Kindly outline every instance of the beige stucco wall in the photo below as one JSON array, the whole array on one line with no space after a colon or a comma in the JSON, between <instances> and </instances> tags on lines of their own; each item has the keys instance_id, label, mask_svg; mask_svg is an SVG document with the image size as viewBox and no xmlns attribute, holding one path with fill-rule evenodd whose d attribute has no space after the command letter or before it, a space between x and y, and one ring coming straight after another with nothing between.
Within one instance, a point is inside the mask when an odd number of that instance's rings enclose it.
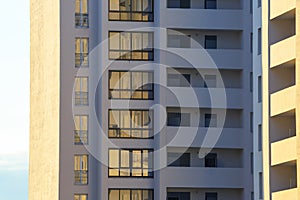
<instances>
[{"instance_id":1,"label":"beige stucco wall","mask_svg":"<svg viewBox=\"0 0 300 200\"><path fill-rule=\"evenodd\" d=\"M59 108L60 68L60 33L59 20L60 16L58 0L51 1L31 0L30 5L31 34L30 38L31 46L31 53L30 57L31 61L30 73L31 75L30 82L30 156L29 179L29 200L57 200L59 195L59 116Z\"/></svg>"}]
</instances>

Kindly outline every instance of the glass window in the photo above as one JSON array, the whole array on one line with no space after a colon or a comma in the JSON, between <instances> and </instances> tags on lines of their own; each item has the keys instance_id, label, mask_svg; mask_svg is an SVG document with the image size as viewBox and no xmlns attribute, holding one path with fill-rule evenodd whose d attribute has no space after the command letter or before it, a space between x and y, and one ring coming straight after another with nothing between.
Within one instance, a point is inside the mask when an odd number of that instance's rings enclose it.
<instances>
[{"instance_id":1,"label":"glass window","mask_svg":"<svg viewBox=\"0 0 300 200\"><path fill-rule=\"evenodd\" d=\"M88 61L89 43L89 39L87 38L76 38L75 41L75 67L88 67Z\"/></svg>"},{"instance_id":2,"label":"glass window","mask_svg":"<svg viewBox=\"0 0 300 200\"><path fill-rule=\"evenodd\" d=\"M168 112L167 115L167 126L190 126L190 113L176 113Z\"/></svg>"},{"instance_id":3,"label":"glass window","mask_svg":"<svg viewBox=\"0 0 300 200\"><path fill-rule=\"evenodd\" d=\"M74 196L74 200L88 200L88 195L86 194L75 194Z\"/></svg>"},{"instance_id":4,"label":"glass window","mask_svg":"<svg viewBox=\"0 0 300 200\"><path fill-rule=\"evenodd\" d=\"M190 153L174 153L168 152L168 166L181 167L190 167Z\"/></svg>"},{"instance_id":5,"label":"glass window","mask_svg":"<svg viewBox=\"0 0 300 200\"><path fill-rule=\"evenodd\" d=\"M153 190L147 189L109 189L109 200L147 200L153 200Z\"/></svg>"},{"instance_id":6,"label":"glass window","mask_svg":"<svg viewBox=\"0 0 300 200\"><path fill-rule=\"evenodd\" d=\"M259 28L258 31L258 38L257 42L258 48L257 46L258 50L257 48L257 54L260 55L261 55L262 51L262 37L261 28Z\"/></svg>"},{"instance_id":7,"label":"glass window","mask_svg":"<svg viewBox=\"0 0 300 200\"><path fill-rule=\"evenodd\" d=\"M75 99L75 105L88 105L88 77L75 77L74 95Z\"/></svg>"},{"instance_id":8,"label":"glass window","mask_svg":"<svg viewBox=\"0 0 300 200\"><path fill-rule=\"evenodd\" d=\"M205 200L217 200L218 198L217 193L205 193Z\"/></svg>"},{"instance_id":9,"label":"glass window","mask_svg":"<svg viewBox=\"0 0 300 200\"><path fill-rule=\"evenodd\" d=\"M110 149L109 152L109 176L142 177L152 177L153 175L152 171L153 167L153 165L152 150L128 149L116 150L118 149Z\"/></svg>"},{"instance_id":10,"label":"glass window","mask_svg":"<svg viewBox=\"0 0 300 200\"><path fill-rule=\"evenodd\" d=\"M167 3L167 8L190 8L191 6L191 1L189 0L168 0Z\"/></svg>"},{"instance_id":11,"label":"glass window","mask_svg":"<svg viewBox=\"0 0 300 200\"><path fill-rule=\"evenodd\" d=\"M88 116L86 115L75 115L74 118L75 127L74 134L74 143L77 144L87 144L88 142Z\"/></svg>"},{"instance_id":12,"label":"glass window","mask_svg":"<svg viewBox=\"0 0 300 200\"><path fill-rule=\"evenodd\" d=\"M151 100L154 98L153 79L153 72L149 72L135 71L131 72L119 71L110 71L109 74L109 98L112 99L123 99L146 100Z\"/></svg>"},{"instance_id":13,"label":"glass window","mask_svg":"<svg viewBox=\"0 0 300 200\"><path fill-rule=\"evenodd\" d=\"M150 110L109 110L109 137L112 138L153 138L153 133L152 135L153 130L152 111Z\"/></svg>"},{"instance_id":14,"label":"glass window","mask_svg":"<svg viewBox=\"0 0 300 200\"><path fill-rule=\"evenodd\" d=\"M217 127L217 115L215 114L205 114L205 127Z\"/></svg>"},{"instance_id":15,"label":"glass window","mask_svg":"<svg viewBox=\"0 0 300 200\"><path fill-rule=\"evenodd\" d=\"M217 1L215 0L205 0L205 9L217 9Z\"/></svg>"},{"instance_id":16,"label":"glass window","mask_svg":"<svg viewBox=\"0 0 300 200\"><path fill-rule=\"evenodd\" d=\"M217 49L217 36L213 35L206 35L205 38L205 49Z\"/></svg>"},{"instance_id":17,"label":"glass window","mask_svg":"<svg viewBox=\"0 0 300 200\"><path fill-rule=\"evenodd\" d=\"M75 27L78 28L88 28L89 24L88 11L88 0L75 0Z\"/></svg>"},{"instance_id":18,"label":"glass window","mask_svg":"<svg viewBox=\"0 0 300 200\"><path fill-rule=\"evenodd\" d=\"M109 20L114 21L152 21L154 20L153 15L153 1L151 0L109 0Z\"/></svg>"},{"instance_id":19,"label":"glass window","mask_svg":"<svg viewBox=\"0 0 300 200\"><path fill-rule=\"evenodd\" d=\"M109 59L124 60L152 60L154 59L153 40L153 32L120 32L112 31L110 32L109 33Z\"/></svg>"},{"instance_id":20,"label":"glass window","mask_svg":"<svg viewBox=\"0 0 300 200\"><path fill-rule=\"evenodd\" d=\"M168 192L167 195L167 200L190 200L191 197L190 192Z\"/></svg>"},{"instance_id":21,"label":"glass window","mask_svg":"<svg viewBox=\"0 0 300 200\"><path fill-rule=\"evenodd\" d=\"M258 88L257 92L258 92L257 94L258 96L257 95L258 99L259 104L262 100L262 80L261 76L258 76Z\"/></svg>"},{"instance_id":22,"label":"glass window","mask_svg":"<svg viewBox=\"0 0 300 200\"><path fill-rule=\"evenodd\" d=\"M207 88L216 88L217 84L215 83L217 82L216 79L216 75L205 75L204 78L204 87Z\"/></svg>"},{"instance_id":23,"label":"glass window","mask_svg":"<svg viewBox=\"0 0 300 200\"><path fill-rule=\"evenodd\" d=\"M213 153L210 153L206 155L205 158L205 167L217 167L217 154Z\"/></svg>"},{"instance_id":24,"label":"glass window","mask_svg":"<svg viewBox=\"0 0 300 200\"><path fill-rule=\"evenodd\" d=\"M88 155L75 155L74 158L74 166L75 180L75 184L81 184L86 185L88 182Z\"/></svg>"},{"instance_id":25,"label":"glass window","mask_svg":"<svg viewBox=\"0 0 300 200\"><path fill-rule=\"evenodd\" d=\"M167 77L167 82L168 86L175 87L189 87L191 82L191 75L189 74L168 74Z\"/></svg>"}]
</instances>

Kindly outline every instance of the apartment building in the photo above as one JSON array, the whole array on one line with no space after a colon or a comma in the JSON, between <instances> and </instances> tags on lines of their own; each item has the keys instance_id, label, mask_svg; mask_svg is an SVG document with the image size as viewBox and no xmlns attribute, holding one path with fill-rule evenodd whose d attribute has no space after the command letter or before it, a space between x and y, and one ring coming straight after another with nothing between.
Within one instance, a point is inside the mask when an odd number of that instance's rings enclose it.
<instances>
[{"instance_id":1,"label":"apartment building","mask_svg":"<svg viewBox=\"0 0 300 200\"><path fill-rule=\"evenodd\" d=\"M261 186L259 194L261 199L270 199L274 200L285 199L299 199L299 193L298 187L299 181L299 136L298 132L299 128L299 70L298 64L299 52L297 44L299 39L298 5L299 1L291 1L279 2L272 0L262 2L261 14L262 18L261 34L262 48L261 46L262 56L262 75L258 80L262 87L257 87L257 98L262 97L262 127L256 127L257 131L257 135L254 142L259 145L254 145L254 149L258 146L262 147L263 168L258 171L260 174L256 182L260 182Z\"/></svg>"},{"instance_id":2,"label":"apartment building","mask_svg":"<svg viewBox=\"0 0 300 200\"><path fill-rule=\"evenodd\" d=\"M252 72L252 61L254 50L252 42L259 34L252 30L252 12L259 12L252 8L252 3L246 0L164 0L160 1L148 0L89 0L51 1L31 0L31 99L29 199L34 200L61 199L88 200L205 200L229 199L234 200L246 200L254 198L253 177L256 171L252 166L258 152L253 152L252 143L257 121L252 107L252 77L258 76L258 72Z\"/></svg>"}]
</instances>

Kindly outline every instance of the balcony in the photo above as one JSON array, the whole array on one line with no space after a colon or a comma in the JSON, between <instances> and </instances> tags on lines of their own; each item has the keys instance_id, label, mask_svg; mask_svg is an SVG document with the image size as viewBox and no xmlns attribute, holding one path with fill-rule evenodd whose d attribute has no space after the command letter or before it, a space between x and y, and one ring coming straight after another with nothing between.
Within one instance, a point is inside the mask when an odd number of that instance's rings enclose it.
<instances>
[{"instance_id":1,"label":"balcony","mask_svg":"<svg viewBox=\"0 0 300 200\"><path fill-rule=\"evenodd\" d=\"M198 189L199 188L243 188L244 186L243 175L244 177L244 172L243 168L212 168L190 167L167 167L161 171L161 179L167 187L182 187L186 188L190 187L195 188L196 185Z\"/></svg>"},{"instance_id":2,"label":"balcony","mask_svg":"<svg viewBox=\"0 0 300 200\"><path fill-rule=\"evenodd\" d=\"M297 156L296 146L297 146L296 136L290 138L288 138L271 144L271 164L272 166L296 160ZM283 150L284 148L284 152Z\"/></svg>"},{"instance_id":3,"label":"balcony","mask_svg":"<svg viewBox=\"0 0 300 200\"><path fill-rule=\"evenodd\" d=\"M210 129L202 127L167 127L166 132L166 142L168 147L200 147L206 148L204 147L225 148L243 148L243 128L210 128ZM204 142L205 140L210 142L215 141L216 143L212 143Z\"/></svg>"},{"instance_id":4,"label":"balcony","mask_svg":"<svg viewBox=\"0 0 300 200\"><path fill-rule=\"evenodd\" d=\"M212 30L216 29L223 30L243 30L243 17L242 10L236 10L214 9L186 9L174 8L170 8L165 10L162 14L161 18L164 19L162 23L162 27L183 28L193 28L208 29ZM192 19L210 19L208 20L190 20Z\"/></svg>"},{"instance_id":5,"label":"balcony","mask_svg":"<svg viewBox=\"0 0 300 200\"><path fill-rule=\"evenodd\" d=\"M290 189L277 192L273 192L272 195L272 200L281 200L285 199L292 200L298 200L298 192L296 188L294 189Z\"/></svg>"},{"instance_id":6,"label":"balcony","mask_svg":"<svg viewBox=\"0 0 300 200\"><path fill-rule=\"evenodd\" d=\"M291 11L296 8L296 0L285 0L283 4L282 1L275 0L271 0L270 3L270 19L273 19Z\"/></svg>"},{"instance_id":7,"label":"balcony","mask_svg":"<svg viewBox=\"0 0 300 200\"><path fill-rule=\"evenodd\" d=\"M270 50L270 68L278 66L293 60L296 58L296 36L293 36L288 38L271 45Z\"/></svg>"},{"instance_id":8,"label":"balcony","mask_svg":"<svg viewBox=\"0 0 300 200\"><path fill-rule=\"evenodd\" d=\"M224 108L232 108L239 109L243 107L243 102L239 100L242 98L242 89L234 88L202 88L180 87L169 87L171 93L167 93L166 98L167 106L173 107L178 105L179 100L181 107L200 107L207 108L211 107ZM176 98L173 98L175 94ZM189 96L191 98L185 98ZM226 103L227 100L227 105Z\"/></svg>"},{"instance_id":9,"label":"balcony","mask_svg":"<svg viewBox=\"0 0 300 200\"><path fill-rule=\"evenodd\" d=\"M161 58L163 62L170 66L176 67L187 68L191 68L191 65L196 68L218 69L243 69L242 62L242 49L214 49L192 48L174 48L169 47L167 50L177 56L166 56Z\"/></svg>"},{"instance_id":10,"label":"balcony","mask_svg":"<svg viewBox=\"0 0 300 200\"><path fill-rule=\"evenodd\" d=\"M285 113L294 109L295 109L296 103L296 86L292 86L285 89L272 94L271 95L271 115L272 117L280 114Z\"/></svg>"}]
</instances>

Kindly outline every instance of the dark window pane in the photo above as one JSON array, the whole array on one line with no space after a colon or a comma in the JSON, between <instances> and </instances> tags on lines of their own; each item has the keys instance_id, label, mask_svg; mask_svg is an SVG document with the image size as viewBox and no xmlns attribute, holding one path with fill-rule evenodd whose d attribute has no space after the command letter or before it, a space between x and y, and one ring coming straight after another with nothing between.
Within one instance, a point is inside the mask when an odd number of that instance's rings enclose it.
<instances>
[{"instance_id":1,"label":"dark window pane","mask_svg":"<svg viewBox=\"0 0 300 200\"><path fill-rule=\"evenodd\" d=\"M217 167L217 154L213 153L210 153L206 155L205 158L205 167Z\"/></svg>"},{"instance_id":2,"label":"dark window pane","mask_svg":"<svg viewBox=\"0 0 300 200\"><path fill-rule=\"evenodd\" d=\"M184 153L181 155L177 153L168 153L168 159L172 159L170 164L168 166L185 167L190 167L190 153ZM175 161L172 160L176 159L175 160Z\"/></svg>"},{"instance_id":3,"label":"dark window pane","mask_svg":"<svg viewBox=\"0 0 300 200\"><path fill-rule=\"evenodd\" d=\"M205 0L205 9L217 9L217 4L216 0Z\"/></svg>"},{"instance_id":4,"label":"dark window pane","mask_svg":"<svg viewBox=\"0 0 300 200\"><path fill-rule=\"evenodd\" d=\"M217 193L205 193L205 200L217 200Z\"/></svg>"},{"instance_id":5,"label":"dark window pane","mask_svg":"<svg viewBox=\"0 0 300 200\"><path fill-rule=\"evenodd\" d=\"M217 115L215 114L205 114L205 127L217 127Z\"/></svg>"},{"instance_id":6,"label":"dark window pane","mask_svg":"<svg viewBox=\"0 0 300 200\"><path fill-rule=\"evenodd\" d=\"M207 36L206 34L205 39L205 49L217 49L217 36Z\"/></svg>"},{"instance_id":7,"label":"dark window pane","mask_svg":"<svg viewBox=\"0 0 300 200\"><path fill-rule=\"evenodd\" d=\"M167 195L167 199L170 200L190 200L190 192L168 192Z\"/></svg>"}]
</instances>

